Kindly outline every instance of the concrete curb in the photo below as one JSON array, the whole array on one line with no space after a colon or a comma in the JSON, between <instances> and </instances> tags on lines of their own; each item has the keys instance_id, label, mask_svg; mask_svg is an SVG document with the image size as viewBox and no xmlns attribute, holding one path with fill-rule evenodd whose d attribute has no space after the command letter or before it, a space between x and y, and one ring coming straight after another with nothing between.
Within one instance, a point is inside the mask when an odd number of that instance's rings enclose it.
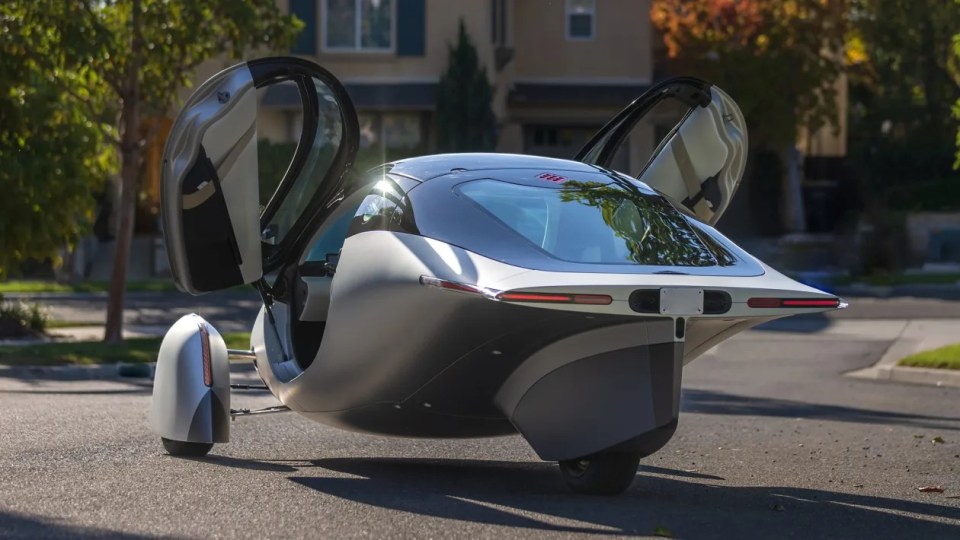
<instances>
[{"instance_id":1,"label":"concrete curb","mask_svg":"<svg viewBox=\"0 0 960 540\"><path fill-rule=\"evenodd\" d=\"M33 379L66 381L89 380L114 380L121 379L125 380L152 381L155 373L156 362L149 363L134 363L102 364L79 366L0 366L0 378ZM255 373L255 367L249 363L231 362L230 371L234 374L250 374Z\"/></svg>"},{"instance_id":2,"label":"concrete curb","mask_svg":"<svg viewBox=\"0 0 960 540\"><path fill-rule=\"evenodd\" d=\"M958 341L956 320L916 320L906 321L895 338L877 363L870 367L845 373L846 376L857 378L939 386L960 387L960 371L955 370L922 368L899 366L898 361L905 357L924 350L935 349Z\"/></svg>"},{"instance_id":3,"label":"concrete curb","mask_svg":"<svg viewBox=\"0 0 960 540\"><path fill-rule=\"evenodd\" d=\"M900 366L883 366L876 369L876 379L907 383L931 385L941 387L946 386L960 388L960 371L956 370L923 368Z\"/></svg>"}]
</instances>

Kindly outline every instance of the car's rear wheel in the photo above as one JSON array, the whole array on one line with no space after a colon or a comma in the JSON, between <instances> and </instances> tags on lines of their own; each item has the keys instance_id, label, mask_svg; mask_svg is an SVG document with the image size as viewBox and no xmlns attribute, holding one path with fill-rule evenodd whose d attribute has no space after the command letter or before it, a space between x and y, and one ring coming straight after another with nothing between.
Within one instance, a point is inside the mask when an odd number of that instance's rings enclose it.
<instances>
[{"instance_id":1,"label":"car's rear wheel","mask_svg":"<svg viewBox=\"0 0 960 540\"><path fill-rule=\"evenodd\" d=\"M593 455L581 458L559 462L561 472L568 486L576 492L595 495L616 495L627 489L635 477L641 457L639 453L621 452L602 452Z\"/></svg>"},{"instance_id":2,"label":"car's rear wheel","mask_svg":"<svg viewBox=\"0 0 960 540\"><path fill-rule=\"evenodd\" d=\"M181 457L190 457L197 458L205 456L213 447L215 443L200 443L181 441L177 441L161 437L162 442L165 449L170 455Z\"/></svg>"}]
</instances>

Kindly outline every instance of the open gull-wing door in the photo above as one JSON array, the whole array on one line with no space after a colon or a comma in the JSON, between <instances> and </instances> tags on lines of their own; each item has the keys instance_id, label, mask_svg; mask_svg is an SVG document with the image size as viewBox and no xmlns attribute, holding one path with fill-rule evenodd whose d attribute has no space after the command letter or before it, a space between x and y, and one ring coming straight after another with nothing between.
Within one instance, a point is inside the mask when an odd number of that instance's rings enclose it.
<instances>
[{"instance_id":1,"label":"open gull-wing door","mask_svg":"<svg viewBox=\"0 0 960 540\"><path fill-rule=\"evenodd\" d=\"M717 222L727 207L741 180L745 166L747 149L747 131L743 116L735 102L720 89L704 81L688 77L677 77L657 84L638 98L606 125L580 150L575 159L584 162L629 173L664 195L680 208L686 210L702 222L712 225ZM639 156L645 143L655 148L648 158Z\"/></svg>"},{"instance_id":2,"label":"open gull-wing door","mask_svg":"<svg viewBox=\"0 0 960 540\"><path fill-rule=\"evenodd\" d=\"M165 241L173 277L181 290L196 294L254 282L299 254L310 237L311 226L324 217L330 203L340 192L346 170L350 167L358 149L359 131L355 110L343 86L327 71L311 62L289 56L254 60L227 68L200 85L187 101L172 126L164 151L161 178L161 209ZM300 99L303 120L296 149L280 182L259 178L257 147L257 89L280 83L295 86Z\"/></svg>"}]
</instances>

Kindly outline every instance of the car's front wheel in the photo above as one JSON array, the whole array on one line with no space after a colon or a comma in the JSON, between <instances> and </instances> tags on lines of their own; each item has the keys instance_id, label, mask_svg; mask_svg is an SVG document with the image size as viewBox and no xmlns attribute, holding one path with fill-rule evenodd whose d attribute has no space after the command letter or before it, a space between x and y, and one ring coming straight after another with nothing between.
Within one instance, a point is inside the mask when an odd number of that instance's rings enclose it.
<instances>
[{"instance_id":1,"label":"car's front wheel","mask_svg":"<svg viewBox=\"0 0 960 540\"><path fill-rule=\"evenodd\" d=\"M181 441L177 441L161 437L163 445L166 451L171 455L179 457L188 457L199 458L205 456L213 447L215 443L200 443Z\"/></svg>"},{"instance_id":2,"label":"car's front wheel","mask_svg":"<svg viewBox=\"0 0 960 540\"><path fill-rule=\"evenodd\" d=\"M635 477L641 457L639 453L621 452L602 452L590 456L559 462L561 472L568 486L576 492L597 495L616 495L627 489Z\"/></svg>"}]
</instances>

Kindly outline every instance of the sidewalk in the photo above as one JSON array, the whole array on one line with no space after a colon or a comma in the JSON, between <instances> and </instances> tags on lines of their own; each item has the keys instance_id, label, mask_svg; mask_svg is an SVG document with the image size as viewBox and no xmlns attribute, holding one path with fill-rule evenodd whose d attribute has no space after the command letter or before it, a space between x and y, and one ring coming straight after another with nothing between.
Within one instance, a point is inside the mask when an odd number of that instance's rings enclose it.
<instances>
[{"instance_id":1,"label":"sidewalk","mask_svg":"<svg viewBox=\"0 0 960 540\"><path fill-rule=\"evenodd\" d=\"M881 359L873 366L843 374L850 377L942 386L960 387L960 370L930 369L896 366L900 359L916 352L939 347L960 341L960 322L956 319L833 319L829 321L809 321L798 319L791 325L774 324L747 331L731 339L735 340L770 339L795 340L798 333L814 336L821 340L856 340L890 343ZM33 378L97 379L124 377L124 365L106 364L96 366L0 367L0 377L9 376ZM55 333L77 340L101 339L103 331L101 326L58 328ZM148 326L126 325L125 337L161 336L166 332L167 326ZM818 325L807 325L808 321Z\"/></svg>"},{"instance_id":2,"label":"sidewalk","mask_svg":"<svg viewBox=\"0 0 960 540\"><path fill-rule=\"evenodd\" d=\"M871 367L846 374L852 377L944 386L960 387L960 370L936 369L898 366L897 361L912 354L960 342L960 321L952 320L905 320L897 336L878 363Z\"/></svg>"}]
</instances>

